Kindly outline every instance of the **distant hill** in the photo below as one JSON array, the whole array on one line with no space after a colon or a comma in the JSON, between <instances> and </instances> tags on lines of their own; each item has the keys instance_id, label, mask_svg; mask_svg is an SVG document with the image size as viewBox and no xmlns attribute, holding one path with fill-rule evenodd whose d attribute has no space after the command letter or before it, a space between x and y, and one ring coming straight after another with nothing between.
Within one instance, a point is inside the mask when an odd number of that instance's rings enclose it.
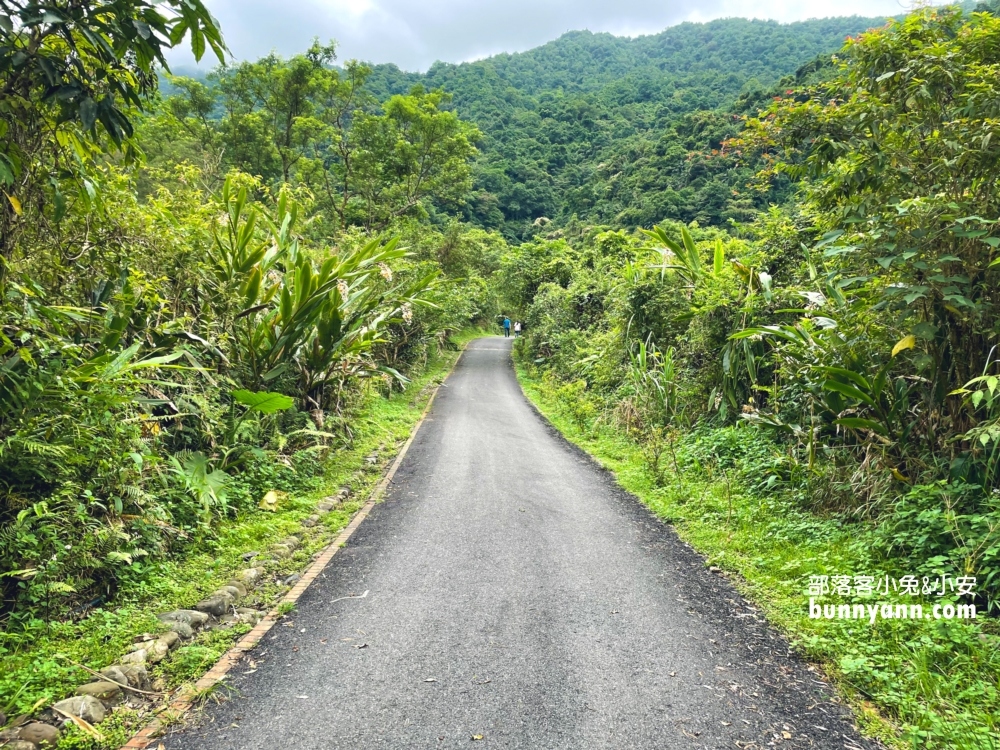
<instances>
[{"instance_id":1,"label":"distant hill","mask_svg":"<svg viewBox=\"0 0 1000 750\"><path fill-rule=\"evenodd\" d=\"M790 23L732 18L703 23L683 23L656 34L632 39L585 31L570 32L536 49L460 64L435 63L425 74L403 72L393 65L376 65L368 87L381 99L418 85L449 91L458 114L477 123L484 134L474 200L470 201L467 218L487 226L503 227L511 236L523 237L539 216L563 222L576 215L582 220L626 226L646 225L667 217L721 224L730 218L745 218L769 199L732 194L745 184L749 171L733 174L734 165L712 164L688 154L708 153L737 128L729 112L742 95L742 108L762 101L782 78L793 74L804 64L837 51L848 37L885 23L885 19L853 16Z\"/></svg>"}]
</instances>

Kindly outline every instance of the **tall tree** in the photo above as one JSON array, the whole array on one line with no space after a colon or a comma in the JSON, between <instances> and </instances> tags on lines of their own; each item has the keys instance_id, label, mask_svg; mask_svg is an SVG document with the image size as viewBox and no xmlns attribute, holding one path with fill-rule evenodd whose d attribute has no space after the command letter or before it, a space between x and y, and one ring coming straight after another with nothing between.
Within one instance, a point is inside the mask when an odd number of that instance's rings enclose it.
<instances>
[{"instance_id":1,"label":"tall tree","mask_svg":"<svg viewBox=\"0 0 1000 750\"><path fill-rule=\"evenodd\" d=\"M110 0L98 4L68 0L0 0L0 188L5 193L0 205L0 279L29 207L33 221L40 220L44 203L52 203L51 218L60 219L66 204L58 185L65 177L76 177L81 188L93 191L82 179L82 168L109 146L132 157L132 112L142 108L156 89L155 65L167 67L164 52L188 36L196 59L201 59L208 46L222 62L225 50L219 27L201 0Z\"/></svg>"}]
</instances>

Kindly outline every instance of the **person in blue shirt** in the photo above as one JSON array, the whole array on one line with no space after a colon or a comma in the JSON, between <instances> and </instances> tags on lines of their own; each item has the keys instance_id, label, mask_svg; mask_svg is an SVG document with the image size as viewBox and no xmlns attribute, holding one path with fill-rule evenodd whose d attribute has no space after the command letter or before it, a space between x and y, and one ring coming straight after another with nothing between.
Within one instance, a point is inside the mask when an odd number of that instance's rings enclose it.
<instances>
[{"instance_id":1,"label":"person in blue shirt","mask_svg":"<svg viewBox=\"0 0 1000 750\"><path fill-rule=\"evenodd\" d=\"M508 317L504 316L503 324L504 335L506 339L510 336L511 322Z\"/></svg>"}]
</instances>

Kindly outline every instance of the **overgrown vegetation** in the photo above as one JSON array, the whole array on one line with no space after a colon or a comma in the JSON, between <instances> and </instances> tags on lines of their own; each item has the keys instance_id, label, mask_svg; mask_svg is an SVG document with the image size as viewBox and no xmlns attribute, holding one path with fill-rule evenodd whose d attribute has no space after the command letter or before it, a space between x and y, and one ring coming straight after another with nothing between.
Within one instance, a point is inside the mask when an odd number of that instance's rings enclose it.
<instances>
[{"instance_id":1,"label":"overgrown vegetation","mask_svg":"<svg viewBox=\"0 0 1000 750\"><path fill-rule=\"evenodd\" d=\"M204 87L191 83L188 100L158 98L155 64L163 65L162 50L187 36L199 58L207 42L223 59L220 33L201 3L112 2L99 14L88 4L68 2L40 6L19 0L0 4L0 128L8 135L0 153L0 226L0 593L4 629L32 631L41 623L82 616L144 586L164 560L182 559L212 544L223 521L249 513L269 490L311 489L356 439L357 405L372 391L391 394L445 344L446 336L494 313L483 276L499 265L502 239L458 224L422 225L426 206L445 205L463 190L477 134L442 106L440 93L393 97L382 106L358 92L364 69L352 64L343 76L331 67L332 45L286 61L274 57L219 70L225 116L197 106ZM472 300L456 290L457 278L480 293Z\"/></svg>"}]
</instances>

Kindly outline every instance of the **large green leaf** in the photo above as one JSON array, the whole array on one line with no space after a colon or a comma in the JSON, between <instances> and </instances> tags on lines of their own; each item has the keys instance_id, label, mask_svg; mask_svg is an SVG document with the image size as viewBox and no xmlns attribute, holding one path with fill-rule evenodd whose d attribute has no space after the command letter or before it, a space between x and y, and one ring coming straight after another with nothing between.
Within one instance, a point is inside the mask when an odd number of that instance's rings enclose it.
<instances>
[{"instance_id":1,"label":"large green leaf","mask_svg":"<svg viewBox=\"0 0 1000 750\"><path fill-rule=\"evenodd\" d=\"M232 396L235 401L246 406L251 410L263 414L270 414L289 409L294 405L294 400L290 397L278 393L263 391L255 392L241 389L232 392Z\"/></svg>"}]
</instances>

